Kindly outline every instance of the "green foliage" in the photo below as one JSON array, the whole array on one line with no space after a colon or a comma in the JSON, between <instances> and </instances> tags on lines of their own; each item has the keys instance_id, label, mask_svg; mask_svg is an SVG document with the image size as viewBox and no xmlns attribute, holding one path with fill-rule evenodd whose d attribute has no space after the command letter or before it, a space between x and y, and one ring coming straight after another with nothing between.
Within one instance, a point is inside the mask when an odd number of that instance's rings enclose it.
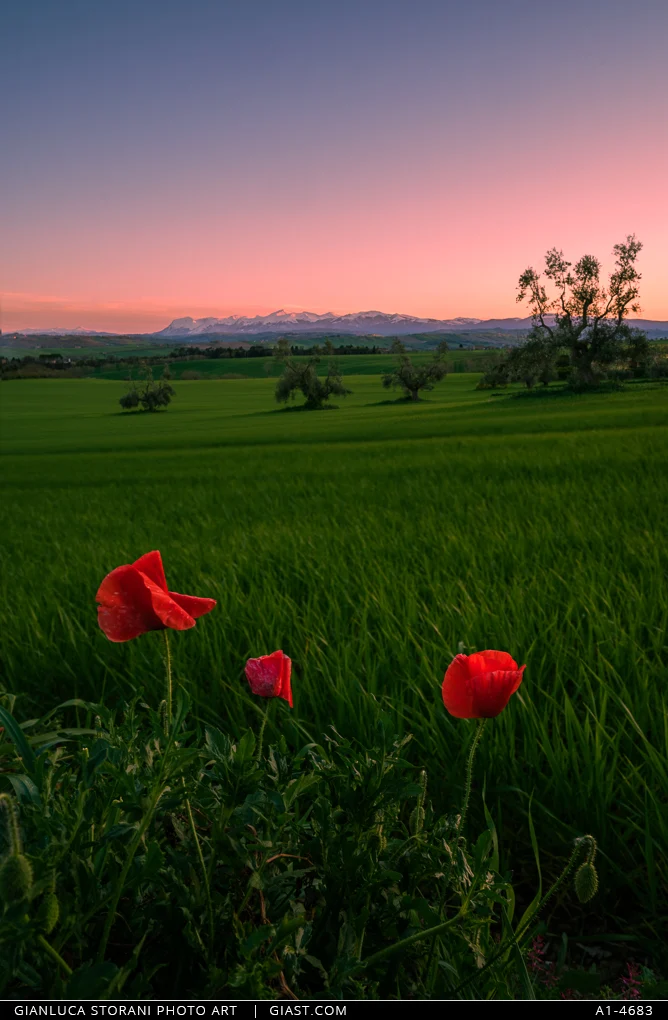
<instances>
[{"instance_id":1,"label":"green foliage","mask_svg":"<svg viewBox=\"0 0 668 1020\"><path fill-rule=\"evenodd\" d=\"M154 381L151 366L145 366L143 372L144 378L142 382L132 386L129 392L120 398L119 402L124 410L134 410L140 405L144 411L154 412L161 408L167 408L175 392L169 382L170 374L167 365L163 371L161 380Z\"/></svg>"},{"instance_id":2,"label":"green foliage","mask_svg":"<svg viewBox=\"0 0 668 1020\"><path fill-rule=\"evenodd\" d=\"M447 345L444 341L427 364L416 364L414 360L407 352L405 344L401 340L395 339L392 344L392 353L397 356L393 369L382 377L382 383L385 388L400 387L406 398L416 402L419 398L419 393L424 390L428 391L433 389L436 382L441 381L447 373L448 367L444 357L448 350Z\"/></svg>"},{"instance_id":3,"label":"green foliage","mask_svg":"<svg viewBox=\"0 0 668 1020\"><path fill-rule=\"evenodd\" d=\"M322 409L332 395L345 396L352 392L344 384L341 374L334 361L330 360L326 377L321 379L317 373L318 357L309 358L305 363L300 363L281 350L279 341L279 357L284 363L283 373L276 384L275 397L278 402L284 402L295 397L297 392L301 392L305 398L304 408L311 410Z\"/></svg>"},{"instance_id":4,"label":"green foliage","mask_svg":"<svg viewBox=\"0 0 668 1020\"><path fill-rule=\"evenodd\" d=\"M153 705L160 699L161 645L149 638L112 646L96 629L94 594L105 572L153 547L161 549L172 588L217 598L217 610L174 641L175 675L188 679L197 717L230 734L257 727L257 709L244 691L243 668L247 656L282 647L294 660L295 709L266 726L270 746L284 733L291 754L332 725L365 748L376 747L375 721L382 708L398 733L416 734L403 754L429 773L429 794L437 814L460 802L470 729L446 717L437 692L449 659L457 652L496 646L529 663L516 703L485 731L475 777L487 776L487 803L501 831L500 855L511 850L519 912L534 895L536 871L527 816L529 797L547 887L570 840L591 829L600 841L600 894L588 904L557 900L546 920L572 935L625 934L651 958L664 952L668 834L665 704L668 539L662 509L668 499L668 407L660 383L539 402L474 391L474 378L452 374L429 402L380 404L378 378L357 376L338 414L309 415L271 413L272 379L184 385L168 415L127 416L108 413L124 383L44 380L6 387L2 395L3 497L1 504L0 641L3 685L20 693L15 714L28 722L69 692L115 706L143 687ZM1 788L31 796L28 763L14 774L2 771ZM22 761L39 752L35 726L25 726ZM483 829L483 812L474 788L469 815L474 834ZM6 734L0 745L0 770L13 743ZM70 729L85 727L85 712L66 719Z\"/></svg>"},{"instance_id":5,"label":"green foliage","mask_svg":"<svg viewBox=\"0 0 668 1020\"><path fill-rule=\"evenodd\" d=\"M638 303L640 274L635 264L643 245L631 234L623 242L614 246L615 267L606 288L600 281L600 261L592 255L585 255L574 266L564 258L563 252L553 249L545 255L545 278L554 286L555 294L550 298L540 273L530 267L520 275L517 300L528 298L534 325L528 340L517 356L508 359L511 376L515 362L520 377L530 385L542 375L538 365L543 364L544 377L549 383L554 363L562 351L568 352L574 384L588 387L599 382L615 366L628 367L635 376L645 374L649 368L650 352L647 336L624 321L630 311L640 312Z\"/></svg>"},{"instance_id":6,"label":"green foliage","mask_svg":"<svg viewBox=\"0 0 668 1020\"><path fill-rule=\"evenodd\" d=\"M508 875L500 873L496 833L491 817L479 837L469 843L461 833L459 816L439 815L426 797L427 777L403 756L411 737L393 738L387 719L379 719L375 749L361 749L332 728L324 743L307 743L295 753L282 736L258 761L252 731L237 739L213 727L201 728L188 713L188 698L180 688L174 725L166 737L161 718L138 697L114 714L99 705L74 702L32 726L42 747L29 777L33 793L20 804L31 882L3 889L0 905L0 990L4 996L213 998L232 991L239 998L276 998L289 989L298 997L392 997L399 986L405 996L445 998L464 989L466 999L513 995L521 988L513 946L528 943L528 925L508 926L515 897ZM67 737L65 723L74 710L84 714L88 736ZM25 765L17 752L5 761L16 772ZM417 832L414 821L416 802L422 820ZM50 741L44 726L63 735ZM1 873L20 858L10 854Z\"/></svg>"}]
</instances>

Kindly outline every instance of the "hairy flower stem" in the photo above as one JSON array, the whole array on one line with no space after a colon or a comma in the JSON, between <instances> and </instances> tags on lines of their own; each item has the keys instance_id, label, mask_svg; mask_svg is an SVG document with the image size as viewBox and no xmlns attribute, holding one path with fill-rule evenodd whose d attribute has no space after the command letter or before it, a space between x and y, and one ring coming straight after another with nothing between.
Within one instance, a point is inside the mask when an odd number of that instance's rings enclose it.
<instances>
[{"instance_id":1,"label":"hairy flower stem","mask_svg":"<svg viewBox=\"0 0 668 1020\"><path fill-rule=\"evenodd\" d=\"M385 959L389 956L410 946L426 938L436 936L450 927L463 917L467 905L464 905L454 916L447 921L403 939L359 962L353 969L353 973L373 965Z\"/></svg>"},{"instance_id":2,"label":"hairy flower stem","mask_svg":"<svg viewBox=\"0 0 668 1020\"><path fill-rule=\"evenodd\" d=\"M137 832L130 845L126 861L116 884L107 915L102 936L97 955L97 962L103 962L107 944L116 913L117 908L132 862L143 837L152 819L159 800L169 788L161 785L154 793L151 801Z\"/></svg>"},{"instance_id":3,"label":"hairy flower stem","mask_svg":"<svg viewBox=\"0 0 668 1020\"><path fill-rule=\"evenodd\" d=\"M476 730L471 746L467 762L464 801L462 806L458 828L459 833L463 834L468 811L472 782L474 760L483 732L487 719L479 719Z\"/></svg>"},{"instance_id":4,"label":"hairy flower stem","mask_svg":"<svg viewBox=\"0 0 668 1020\"><path fill-rule=\"evenodd\" d=\"M197 833L190 801L186 798L185 803L190 826L193 837L196 847L202 873L207 903L207 907L209 926L209 944L207 955L210 955L213 949L215 937L213 908L212 904L209 879L199 838ZM185 789L185 779L181 778L184 789Z\"/></svg>"},{"instance_id":5,"label":"hairy flower stem","mask_svg":"<svg viewBox=\"0 0 668 1020\"><path fill-rule=\"evenodd\" d=\"M71 977L73 973L72 969L68 965L62 958L52 945L45 939L43 935L40 934L36 937L38 942L44 950L60 967L66 975L67 977Z\"/></svg>"},{"instance_id":6,"label":"hairy flower stem","mask_svg":"<svg viewBox=\"0 0 668 1020\"><path fill-rule=\"evenodd\" d=\"M166 702L165 733L169 734L172 722L172 673L171 654L168 634L168 630L164 630L164 635L166 658Z\"/></svg>"},{"instance_id":7,"label":"hairy flower stem","mask_svg":"<svg viewBox=\"0 0 668 1020\"><path fill-rule=\"evenodd\" d=\"M268 715L268 704L264 710L262 721L259 732L256 758L257 762L261 761L263 746L263 741Z\"/></svg>"}]
</instances>

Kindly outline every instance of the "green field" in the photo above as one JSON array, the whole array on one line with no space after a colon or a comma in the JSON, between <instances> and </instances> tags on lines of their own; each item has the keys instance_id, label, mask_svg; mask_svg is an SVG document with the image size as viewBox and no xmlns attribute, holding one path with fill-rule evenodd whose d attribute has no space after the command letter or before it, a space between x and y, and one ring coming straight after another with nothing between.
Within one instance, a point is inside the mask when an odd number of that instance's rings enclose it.
<instances>
[{"instance_id":1,"label":"green field","mask_svg":"<svg viewBox=\"0 0 668 1020\"><path fill-rule=\"evenodd\" d=\"M178 382L170 410L156 415L120 414L123 381L12 381L0 390L3 461L2 686L18 696L16 712L23 719L73 695L115 703L138 685L156 700L162 682L159 634L114 646L96 628L95 591L105 573L153 548L161 550L171 588L219 600L215 613L173 640L176 674L188 685L200 716L237 731L257 714L242 678L246 657L282 648L293 658L295 707L286 735L293 746L333 725L344 735L370 741L378 713L388 713L398 731L414 733L410 756L430 768L431 794L447 808L460 797L463 761L472 726L447 716L438 690L445 668L458 649L504 648L528 668L518 695L486 731L476 769L501 833L503 858L521 886L536 883L526 815L530 796L546 876L556 874L574 836L589 831L599 840L601 893L591 906L559 906L553 923L574 935L624 934L655 950L668 919L668 717L666 713L668 528L668 402L665 388L633 385L618 393L526 396L475 390L476 375L452 374L418 406L397 402L364 367L346 380L353 392L335 411L307 413L277 408L262 360L205 363L260 377L246 380ZM368 356L377 374L381 358Z\"/></svg>"}]
</instances>

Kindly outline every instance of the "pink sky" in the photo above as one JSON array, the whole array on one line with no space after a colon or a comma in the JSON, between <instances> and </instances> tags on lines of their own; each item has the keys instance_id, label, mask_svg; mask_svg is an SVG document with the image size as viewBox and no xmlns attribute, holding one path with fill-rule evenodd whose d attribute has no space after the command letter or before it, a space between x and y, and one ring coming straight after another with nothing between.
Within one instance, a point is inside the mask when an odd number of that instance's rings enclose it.
<instances>
[{"instance_id":1,"label":"pink sky","mask_svg":"<svg viewBox=\"0 0 668 1020\"><path fill-rule=\"evenodd\" d=\"M13 85L3 100L3 153L0 162L0 286L3 330L56 327L141 332L160 329L175 317L266 313L281 308L344 312L373 309L432 317L503 317L526 313L515 301L516 280L527 265L541 266L545 251L555 245L574 261L587 252L600 257L608 273L612 246L634 232L644 245L640 259L642 316L668 321L668 63L665 58L668 7L653 0L607 0L603 17L599 0L562 0L557 6L532 2L421 0L415 5L385 0L327 5L257 0L260 19L253 5L161 3L72 4L35 0L35 5L9 5L3 77Z\"/></svg>"}]
</instances>

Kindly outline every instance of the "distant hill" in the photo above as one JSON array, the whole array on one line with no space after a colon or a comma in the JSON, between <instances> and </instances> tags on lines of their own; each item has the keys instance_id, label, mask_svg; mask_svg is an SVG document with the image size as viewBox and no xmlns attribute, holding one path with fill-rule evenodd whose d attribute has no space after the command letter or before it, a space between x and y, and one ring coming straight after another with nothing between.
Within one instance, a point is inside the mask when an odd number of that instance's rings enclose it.
<instances>
[{"instance_id":1,"label":"distant hill","mask_svg":"<svg viewBox=\"0 0 668 1020\"><path fill-rule=\"evenodd\" d=\"M348 336L373 344L388 341L393 337L399 336L412 343L435 347L439 339L470 345L500 346L519 342L532 326L530 317L515 317L485 320L462 317L441 320L373 310L339 315L331 313L291 312L280 310L264 316L231 316L223 318L210 317L197 319L188 316L176 319L163 329L149 334L116 335L77 327L73 329L28 329L0 336L0 346L15 346L18 337L24 337L38 346L41 338L46 340L58 338L87 345L146 342L173 342L206 344L216 340L248 340L252 343L272 342L279 336L286 336L308 346L330 336L332 340ZM634 319L630 324L644 330L650 339L668 337L668 321Z\"/></svg>"}]
</instances>

